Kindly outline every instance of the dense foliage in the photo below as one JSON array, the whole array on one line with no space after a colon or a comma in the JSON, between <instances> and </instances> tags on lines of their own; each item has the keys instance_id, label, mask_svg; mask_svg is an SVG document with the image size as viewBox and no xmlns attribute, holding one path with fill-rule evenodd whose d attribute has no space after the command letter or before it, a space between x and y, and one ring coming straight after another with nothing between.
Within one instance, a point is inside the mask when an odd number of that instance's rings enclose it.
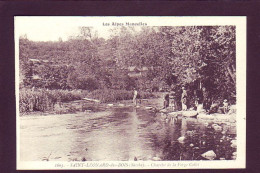
<instances>
[{"instance_id":1,"label":"dense foliage","mask_svg":"<svg viewBox=\"0 0 260 173\"><path fill-rule=\"evenodd\" d=\"M31 41L26 38L20 38L20 53L21 87L55 89L82 89L90 91L110 89L117 90L131 90L135 87L141 90L155 90L166 88L175 90L177 96L180 96L180 86L186 86L191 96L193 91L204 85L210 93L211 97L217 100L226 98L234 102L236 93L236 78L235 74L236 68L236 51L235 26L183 26L181 27L144 27L136 31L134 27L119 27L111 31L111 35L109 39L98 38L91 28L85 27L81 27L78 36L72 37L67 41L51 42L35 42ZM140 77L133 78L128 75L130 66L142 68L147 67L147 72Z\"/></svg>"}]
</instances>

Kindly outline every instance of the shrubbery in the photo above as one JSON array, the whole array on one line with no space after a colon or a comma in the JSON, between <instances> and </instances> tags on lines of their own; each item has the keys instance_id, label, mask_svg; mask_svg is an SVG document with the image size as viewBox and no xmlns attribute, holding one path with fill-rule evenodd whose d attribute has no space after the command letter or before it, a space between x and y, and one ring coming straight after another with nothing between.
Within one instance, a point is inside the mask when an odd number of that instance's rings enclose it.
<instances>
[{"instance_id":1,"label":"shrubbery","mask_svg":"<svg viewBox=\"0 0 260 173\"><path fill-rule=\"evenodd\" d=\"M54 104L58 102L56 101L67 102L81 99L83 96L81 92L74 90L70 91L66 90L56 90L36 89L35 90L29 89L21 89L20 91L19 100L20 98L19 104L20 112L42 111L48 111L53 110L54 106Z\"/></svg>"}]
</instances>

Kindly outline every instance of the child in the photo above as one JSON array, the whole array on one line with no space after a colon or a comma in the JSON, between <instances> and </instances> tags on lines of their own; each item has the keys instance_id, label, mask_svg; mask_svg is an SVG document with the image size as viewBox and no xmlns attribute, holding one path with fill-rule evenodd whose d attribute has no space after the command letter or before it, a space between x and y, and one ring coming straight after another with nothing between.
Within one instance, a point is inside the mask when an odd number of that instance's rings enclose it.
<instances>
[{"instance_id":1,"label":"child","mask_svg":"<svg viewBox=\"0 0 260 173\"><path fill-rule=\"evenodd\" d=\"M185 111L187 110L187 92L185 88L186 87L182 87L183 92L182 93L181 98L182 106L182 110Z\"/></svg>"},{"instance_id":2,"label":"child","mask_svg":"<svg viewBox=\"0 0 260 173\"><path fill-rule=\"evenodd\" d=\"M225 114L229 113L228 112L228 103L226 99L225 99L223 103L223 109Z\"/></svg>"},{"instance_id":3,"label":"child","mask_svg":"<svg viewBox=\"0 0 260 173\"><path fill-rule=\"evenodd\" d=\"M167 109L165 108L169 107L169 94L167 93L164 97L164 109Z\"/></svg>"},{"instance_id":4,"label":"child","mask_svg":"<svg viewBox=\"0 0 260 173\"><path fill-rule=\"evenodd\" d=\"M196 109L196 111L199 104L198 101L199 103L199 99L197 90L194 90L194 106Z\"/></svg>"},{"instance_id":5,"label":"child","mask_svg":"<svg viewBox=\"0 0 260 173\"><path fill-rule=\"evenodd\" d=\"M170 111L175 111L175 100L173 94L173 92L169 97L169 108L172 110Z\"/></svg>"},{"instance_id":6,"label":"child","mask_svg":"<svg viewBox=\"0 0 260 173\"><path fill-rule=\"evenodd\" d=\"M133 102L136 107L137 105L137 95L138 93L136 89L134 87L134 91Z\"/></svg>"}]
</instances>

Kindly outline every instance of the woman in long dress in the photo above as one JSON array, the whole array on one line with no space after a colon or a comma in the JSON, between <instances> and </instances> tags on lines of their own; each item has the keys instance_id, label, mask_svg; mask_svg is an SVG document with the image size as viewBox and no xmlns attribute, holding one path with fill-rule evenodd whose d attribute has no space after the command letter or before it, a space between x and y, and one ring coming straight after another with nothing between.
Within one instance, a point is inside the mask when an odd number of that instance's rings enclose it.
<instances>
[{"instance_id":1,"label":"woman in long dress","mask_svg":"<svg viewBox=\"0 0 260 173\"><path fill-rule=\"evenodd\" d=\"M136 107L137 103L137 95L138 93L136 89L134 87L134 94L133 99L133 103Z\"/></svg>"},{"instance_id":2,"label":"woman in long dress","mask_svg":"<svg viewBox=\"0 0 260 173\"><path fill-rule=\"evenodd\" d=\"M183 86L182 89L183 91L181 97L182 106L182 110L185 111L187 110L187 92Z\"/></svg>"}]
</instances>

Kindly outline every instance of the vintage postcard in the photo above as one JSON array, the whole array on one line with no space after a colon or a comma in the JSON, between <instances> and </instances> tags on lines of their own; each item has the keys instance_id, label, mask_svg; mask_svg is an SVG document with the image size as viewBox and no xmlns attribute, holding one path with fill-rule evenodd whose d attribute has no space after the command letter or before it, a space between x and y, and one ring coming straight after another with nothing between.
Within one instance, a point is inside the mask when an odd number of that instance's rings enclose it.
<instances>
[{"instance_id":1,"label":"vintage postcard","mask_svg":"<svg viewBox=\"0 0 260 173\"><path fill-rule=\"evenodd\" d=\"M225 17L175 17L171 16L145 17L120 17L48 16L43 17L35 16L15 16L16 91L17 121L17 170L109 169L198 169L245 168L246 153L246 17L241 16Z\"/></svg>"}]
</instances>

